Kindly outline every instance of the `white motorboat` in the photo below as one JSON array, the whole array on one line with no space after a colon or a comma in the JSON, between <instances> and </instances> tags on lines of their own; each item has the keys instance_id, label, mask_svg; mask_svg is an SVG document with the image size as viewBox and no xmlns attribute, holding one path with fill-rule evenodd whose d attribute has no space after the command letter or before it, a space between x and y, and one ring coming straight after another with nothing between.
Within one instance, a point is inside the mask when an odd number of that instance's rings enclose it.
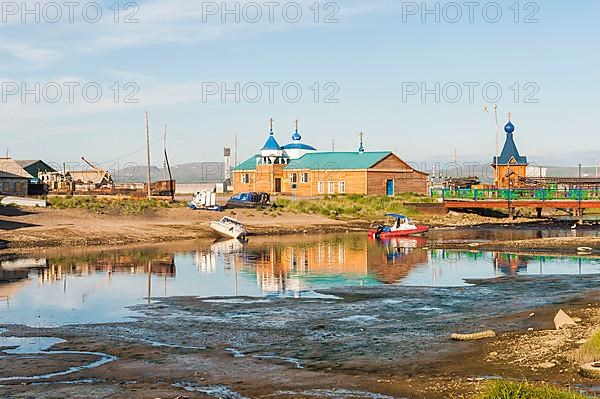
<instances>
[{"instance_id":1,"label":"white motorboat","mask_svg":"<svg viewBox=\"0 0 600 399\"><path fill-rule=\"evenodd\" d=\"M229 237L235 239L244 238L248 233L244 225L240 222L232 218L228 217L224 217L219 221L215 221L211 222L210 227L215 231L221 235L225 237Z\"/></svg>"}]
</instances>

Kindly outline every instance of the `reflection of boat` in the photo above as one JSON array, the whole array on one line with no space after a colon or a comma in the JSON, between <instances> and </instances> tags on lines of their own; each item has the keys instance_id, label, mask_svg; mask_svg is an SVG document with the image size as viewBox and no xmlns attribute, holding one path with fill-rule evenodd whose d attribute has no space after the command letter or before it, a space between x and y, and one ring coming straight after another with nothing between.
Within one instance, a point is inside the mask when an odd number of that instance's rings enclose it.
<instances>
[{"instance_id":1,"label":"reflection of boat","mask_svg":"<svg viewBox=\"0 0 600 399\"><path fill-rule=\"evenodd\" d=\"M243 242L238 239L230 239L228 240L221 240L214 242L211 246L211 250L216 254L229 254L238 253L243 250L244 246L244 242Z\"/></svg>"},{"instance_id":2,"label":"reflection of boat","mask_svg":"<svg viewBox=\"0 0 600 399\"><path fill-rule=\"evenodd\" d=\"M421 248L425 246L427 242L425 238L419 237L411 237L413 236L405 237L391 237L383 238L379 241L383 244L398 249L410 249Z\"/></svg>"},{"instance_id":3,"label":"reflection of boat","mask_svg":"<svg viewBox=\"0 0 600 399\"><path fill-rule=\"evenodd\" d=\"M5 270L35 269L36 268L47 268L47 258L18 258L16 259L0 261L0 267Z\"/></svg>"},{"instance_id":4,"label":"reflection of boat","mask_svg":"<svg viewBox=\"0 0 600 399\"><path fill-rule=\"evenodd\" d=\"M245 237L247 235L247 231L244 225L240 222L232 218L228 217L223 217L219 222L215 221L211 222L210 227L222 236L237 239Z\"/></svg>"},{"instance_id":5,"label":"reflection of boat","mask_svg":"<svg viewBox=\"0 0 600 399\"><path fill-rule=\"evenodd\" d=\"M28 278L29 274L27 270L6 270L2 268L0 268L0 282L13 282L21 280L26 279Z\"/></svg>"},{"instance_id":6,"label":"reflection of boat","mask_svg":"<svg viewBox=\"0 0 600 399\"><path fill-rule=\"evenodd\" d=\"M392 218L394 222L383 225L380 225L370 230L369 235L372 238L381 239L379 238L398 237L416 235L426 233L429 229L425 226L417 226L409 219L405 216L396 214L387 214L385 218Z\"/></svg>"}]
</instances>

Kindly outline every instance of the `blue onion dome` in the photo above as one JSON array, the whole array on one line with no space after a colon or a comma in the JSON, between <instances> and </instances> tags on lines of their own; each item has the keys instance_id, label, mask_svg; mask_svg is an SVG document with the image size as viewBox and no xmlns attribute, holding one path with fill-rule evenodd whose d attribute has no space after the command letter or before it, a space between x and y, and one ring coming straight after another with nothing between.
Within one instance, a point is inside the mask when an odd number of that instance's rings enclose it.
<instances>
[{"instance_id":1,"label":"blue onion dome","mask_svg":"<svg viewBox=\"0 0 600 399\"><path fill-rule=\"evenodd\" d=\"M510 121L506 124L505 129L505 131L506 133L511 134L515 131L515 127L511 121Z\"/></svg>"},{"instance_id":2,"label":"blue onion dome","mask_svg":"<svg viewBox=\"0 0 600 399\"><path fill-rule=\"evenodd\" d=\"M303 138L302 137L297 130L296 130L294 134L292 136L292 140L295 141L299 141Z\"/></svg>"}]
</instances>

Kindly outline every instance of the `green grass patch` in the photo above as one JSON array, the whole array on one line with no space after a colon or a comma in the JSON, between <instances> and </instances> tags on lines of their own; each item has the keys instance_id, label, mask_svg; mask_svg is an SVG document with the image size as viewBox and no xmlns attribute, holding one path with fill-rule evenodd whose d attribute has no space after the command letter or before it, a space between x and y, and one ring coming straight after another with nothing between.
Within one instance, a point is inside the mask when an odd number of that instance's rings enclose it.
<instances>
[{"instance_id":1,"label":"green grass patch","mask_svg":"<svg viewBox=\"0 0 600 399\"><path fill-rule=\"evenodd\" d=\"M576 350L573 356L573 359L580 364L592 363L600 361L600 330L597 330L581 347Z\"/></svg>"},{"instance_id":2,"label":"green grass patch","mask_svg":"<svg viewBox=\"0 0 600 399\"><path fill-rule=\"evenodd\" d=\"M157 199L143 199L121 198L98 198L91 196L76 196L72 197L49 197L48 202L49 206L56 209L86 209L98 213L127 214L141 214L161 208L181 207L182 203L173 202Z\"/></svg>"},{"instance_id":3,"label":"green grass patch","mask_svg":"<svg viewBox=\"0 0 600 399\"><path fill-rule=\"evenodd\" d=\"M589 399L590 397L564 390L558 388L550 385L535 385L525 382L514 382L499 380L490 382L486 385L482 393L481 393L474 398L479 399Z\"/></svg>"},{"instance_id":4,"label":"green grass patch","mask_svg":"<svg viewBox=\"0 0 600 399\"><path fill-rule=\"evenodd\" d=\"M312 214L321 215L332 218L364 219L369 220L381 219L385 213L400 213L409 216L417 215L413 208L404 206L404 202L431 202L431 199L426 196L411 194L402 194L394 197L378 196L346 195L328 195L319 199L303 199L295 200L284 198L277 199L275 205L283 211L300 214Z\"/></svg>"}]
</instances>

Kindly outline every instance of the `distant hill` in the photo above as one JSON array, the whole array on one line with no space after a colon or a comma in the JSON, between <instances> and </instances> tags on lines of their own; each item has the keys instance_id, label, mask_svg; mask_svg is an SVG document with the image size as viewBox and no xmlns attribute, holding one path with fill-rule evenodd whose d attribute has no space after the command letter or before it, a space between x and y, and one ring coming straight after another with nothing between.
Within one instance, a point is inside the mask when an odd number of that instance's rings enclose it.
<instances>
[{"instance_id":1,"label":"distant hill","mask_svg":"<svg viewBox=\"0 0 600 399\"><path fill-rule=\"evenodd\" d=\"M171 171L174 180L181 183L223 182L225 175L225 167L223 162L203 162L199 163L191 163L172 166ZM115 182L120 183L139 183L147 181L147 167L136 165L116 171L112 171ZM163 169L152 165L151 170L152 181L163 180L165 175Z\"/></svg>"}]
</instances>

